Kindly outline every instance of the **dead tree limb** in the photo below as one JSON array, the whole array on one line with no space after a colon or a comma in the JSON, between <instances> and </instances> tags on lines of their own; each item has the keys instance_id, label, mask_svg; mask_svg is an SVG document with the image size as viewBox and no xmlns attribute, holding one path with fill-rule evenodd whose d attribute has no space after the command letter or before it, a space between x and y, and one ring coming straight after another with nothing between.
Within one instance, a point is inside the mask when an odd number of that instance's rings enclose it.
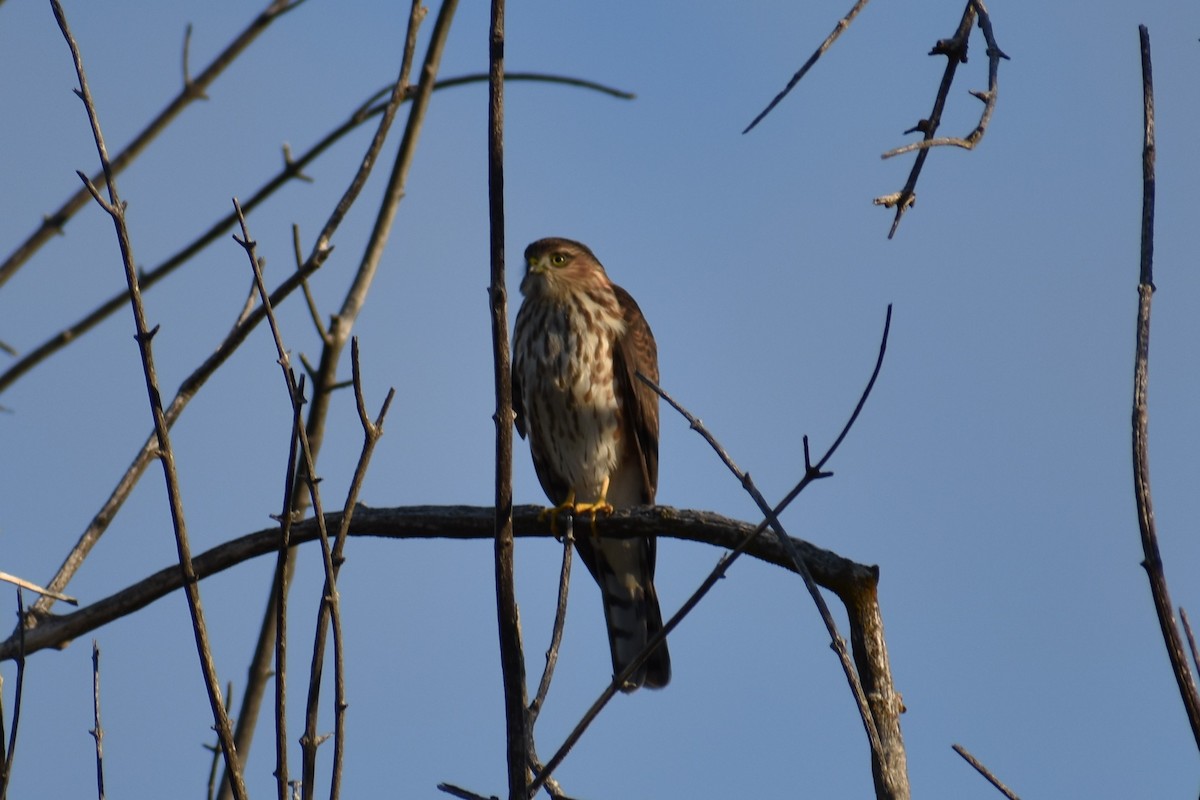
<instances>
[{"instance_id":1,"label":"dead tree limb","mask_svg":"<svg viewBox=\"0 0 1200 800\"><path fill-rule=\"evenodd\" d=\"M1148 415L1147 404L1149 339L1151 304L1155 288L1153 277L1153 244L1155 189L1155 137L1153 83L1148 29L1139 25L1144 107L1143 193L1140 272L1138 290L1139 298L1136 333L1132 439L1134 487L1144 559L1142 565L1146 571L1161 631L1181 697L1195 740L1200 748L1200 694L1189 665L1170 597L1158 543L1150 487L1148 456Z\"/></svg>"},{"instance_id":2,"label":"dead tree limb","mask_svg":"<svg viewBox=\"0 0 1200 800\"><path fill-rule=\"evenodd\" d=\"M29 628L15 632L0 643L0 661L15 660L21 651L20 640L24 635L26 653L65 648L72 640L137 611L182 587L177 566L165 568L112 594L65 615L49 614L36 618ZM378 508L357 505L348 531L349 535L397 539L493 540L494 536L494 510L490 507L458 506L417 506ZM622 509L597 521L600 535L627 538L654 535L708 544L720 548L735 549L757 526L707 511L677 509L666 505L635 509ZM878 582L877 567L862 565L799 539L793 539L816 583L841 597L855 593L861 584ZM257 557L275 553L280 539L277 525L229 540L193 557L196 575L201 580ZM513 507L514 535L519 538L552 538L550 519L541 519L542 506L526 505ZM772 532L765 532L744 549L749 555L794 572L786 551ZM291 538L292 548L318 539L316 520L309 519L293 523ZM342 512L327 512L326 523L331 531L343 525Z\"/></svg>"},{"instance_id":3,"label":"dead tree limb","mask_svg":"<svg viewBox=\"0 0 1200 800\"><path fill-rule=\"evenodd\" d=\"M895 209L895 216L887 238L893 238L903 216L916 203L915 187L931 147L950 145L973 149L985 132L998 98L998 66L1000 60L1009 58L996 44L989 14L982 0L968 0L956 32L951 38L939 40L929 54L947 56L947 64L930 114L904 133L920 132L924 136L922 141L891 150L881 156L885 159L915 150L917 155L904 187L899 192L875 198L874 204ZM989 86L986 92L972 91L971 94L985 104L980 119L975 129L965 137L936 137L943 110L960 63L966 63L969 39L972 25L977 20L985 38L989 63Z\"/></svg>"}]
</instances>

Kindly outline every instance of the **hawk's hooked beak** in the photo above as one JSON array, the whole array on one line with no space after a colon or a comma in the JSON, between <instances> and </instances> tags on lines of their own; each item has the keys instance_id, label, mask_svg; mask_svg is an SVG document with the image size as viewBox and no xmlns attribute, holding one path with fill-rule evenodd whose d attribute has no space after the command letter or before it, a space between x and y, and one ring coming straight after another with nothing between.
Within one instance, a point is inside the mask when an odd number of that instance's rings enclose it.
<instances>
[{"instance_id":1,"label":"hawk's hooked beak","mask_svg":"<svg viewBox=\"0 0 1200 800\"><path fill-rule=\"evenodd\" d=\"M542 274L548 271L548 263L546 258L538 259L530 258L527 263L528 271L537 274Z\"/></svg>"}]
</instances>

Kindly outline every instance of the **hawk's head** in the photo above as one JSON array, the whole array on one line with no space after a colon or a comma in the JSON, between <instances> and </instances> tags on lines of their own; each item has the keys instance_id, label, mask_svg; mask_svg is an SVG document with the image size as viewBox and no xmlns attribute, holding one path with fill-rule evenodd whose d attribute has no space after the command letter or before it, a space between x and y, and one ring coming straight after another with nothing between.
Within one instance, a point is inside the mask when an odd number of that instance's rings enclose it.
<instances>
[{"instance_id":1,"label":"hawk's head","mask_svg":"<svg viewBox=\"0 0 1200 800\"><path fill-rule=\"evenodd\" d=\"M588 247L576 241L557 237L550 237L533 242L525 250L526 271L520 287L523 295L557 295L585 288L597 282L608 283L603 267Z\"/></svg>"}]
</instances>

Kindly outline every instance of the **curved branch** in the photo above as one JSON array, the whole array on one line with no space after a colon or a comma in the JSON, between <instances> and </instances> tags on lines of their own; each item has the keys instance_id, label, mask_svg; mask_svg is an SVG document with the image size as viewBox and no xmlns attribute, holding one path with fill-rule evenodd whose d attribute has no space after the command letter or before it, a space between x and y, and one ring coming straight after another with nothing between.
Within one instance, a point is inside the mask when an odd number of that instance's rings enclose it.
<instances>
[{"instance_id":1,"label":"curved branch","mask_svg":"<svg viewBox=\"0 0 1200 800\"><path fill-rule=\"evenodd\" d=\"M176 563L70 614L46 614L34 619L24 632L26 653L65 648L73 639L135 612L181 588L183 583ZM492 540L494 536L494 510L490 507L460 506L415 506L378 509L361 505L355 508L348 535L396 539ZM652 535L709 544L719 548L733 549L755 530L755 525L707 511L659 506L619 510L597 522L603 535L616 538L634 538ZM878 581L878 567L863 565L799 539L791 538L817 584L846 599ZM270 527L223 543L193 557L194 573L200 581L257 557L276 554L279 540L279 527ZM553 538L549 521L540 519L541 506L523 505L513 507L514 534L521 538ZM757 536L745 552L758 559L794 571L794 566L781 542L768 530ZM310 518L293 524L289 538L293 547L319 539L316 519ZM15 659L20 649L16 633L0 643L0 661ZM342 512L330 512L324 516L329 530L342 526Z\"/></svg>"}]
</instances>

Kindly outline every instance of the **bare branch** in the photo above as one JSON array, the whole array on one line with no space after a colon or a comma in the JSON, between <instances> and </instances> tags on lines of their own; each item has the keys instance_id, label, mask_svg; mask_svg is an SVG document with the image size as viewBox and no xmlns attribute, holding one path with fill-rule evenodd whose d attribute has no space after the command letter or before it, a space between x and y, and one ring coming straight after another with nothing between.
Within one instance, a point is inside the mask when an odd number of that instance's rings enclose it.
<instances>
[{"instance_id":1,"label":"bare branch","mask_svg":"<svg viewBox=\"0 0 1200 800\"><path fill-rule=\"evenodd\" d=\"M100 671L99 667L100 651L97 643L94 639L92 656L93 666L93 697L94 727L90 732L94 739L95 745L98 799L105 800L105 790L103 764L103 729L101 724L100 701Z\"/></svg>"},{"instance_id":2,"label":"bare branch","mask_svg":"<svg viewBox=\"0 0 1200 800\"><path fill-rule=\"evenodd\" d=\"M455 785L443 782L438 784L437 788L441 791L463 800L500 800L495 796L488 796L480 795Z\"/></svg>"},{"instance_id":3,"label":"bare branch","mask_svg":"<svg viewBox=\"0 0 1200 800\"><path fill-rule=\"evenodd\" d=\"M563 538L563 554L560 572L555 616L553 624L550 644L546 652L546 664L536 693L528 708L527 723L531 733L547 694L552 680L565 625L572 559L574 515L567 515L566 529ZM537 771L542 771L538 766Z\"/></svg>"},{"instance_id":4,"label":"bare branch","mask_svg":"<svg viewBox=\"0 0 1200 800\"><path fill-rule=\"evenodd\" d=\"M44 596L47 596L74 606L78 606L79 602L76 598L44 588L24 579L0 571L0 581L7 582L22 588Z\"/></svg>"},{"instance_id":5,"label":"bare branch","mask_svg":"<svg viewBox=\"0 0 1200 800\"><path fill-rule=\"evenodd\" d=\"M193 569L182 500L166 418L162 404L153 355L152 340L155 330L147 327L130 239L124 216L125 207L119 196L93 99L91 95L78 46L71 33L59 0L50 1L57 22L71 52L79 84L78 94L84 102L108 191L108 204L97 195L97 199L112 218L122 258L134 319L136 334L157 442L157 456L162 465L181 572L204 682L235 795L240 800L247 796L237 752L234 746L232 726L224 708L211 650L196 577Z\"/></svg>"},{"instance_id":6,"label":"bare branch","mask_svg":"<svg viewBox=\"0 0 1200 800\"><path fill-rule=\"evenodd\" d=\"M895 216L888 237L893 238L903 215L916 203L915 187L930 148L938 146L956 146L970 150L981 140L990 121L998 96L998 68L1000 60L1009 58L996 43L989 14L982 0L968 0L955 36L937 42L929 55L945 55L948 61L929 117L920 121L904 133L921 132L924 140L885 152L881 157L885 159L917 150L917 157L903 189L895 193L875 198L874 204L895 209ZM968 42L972 25L977 18L986 42L989 61L989 89L985 92L971 91L970 94L983 102L984 106L979 122L973 131L965 137L936 137L942 113L959 64L967 61Z\"/></svg>"},{"instance_id":7,"label":"bare branch","mask_svg":"<svg viewBox=\"0 0 1200 800\"><path fill-rule=\"evenodd\" d=\"M438 68L456 6L456 0L447 0L439 11L421 69L420 85L412 96L413 102L380 208L359 267L339 311L332 319L317 368L313 375L313 401L309 411L306 434L314 463L323 439L331 392L337 384L336 371L343 351L376 272L401 199L434 86ZM261 698L271 621L265 618L250 670L242 713L239 718L239 746L248 747ZM316 704L319 697L319 681L310 680L320 670L318 651L325 645L322 634L314 644L314 657L310 678L302 783L302 790L308 797L312 787L311 770L315 768ZM389 112L393 116L398 105L410 92L409 78L415 54L417 25L424 17L426 9L414 1L401 60L400 73L394 86ZM327 570L325 602L337 602L330 571L331 555L323 544ZM341 769L335 754L341 746L336 738L332 792L339 792ZM367 173L360 171L347 194L347 200L352 200L361 189ZM350 205L344 201L338 205L326 226L340 222ZM372 147L372 160L378 152L386 128L382 123ZM339 619L333 617L335 656L341 639ZM321 249L328 238L324 230L317 238L317 250ZM318 625L323 629L329 617L319 617ZM272 603L268 600L268 618Z\"/></svg>"},{"instance_id":8,"label":"bare branch","mask_svg":"<svg viewBox=\"0 0 1200 800\"><path fill-rule=\"evenodd\" d=\"M505 267L505 225L503 160L505 0L491 0L489 45L488 168L490 255L489 302L493 351L496 438L495 443L495 487L494 552L498 630L506 725L506 754L509 800L521 800L529 795L530 737L527 716L526 670L514 583L514 531L512 501L512 465L513 413Z\"/></svg>"},{"instance_id":9,"label":"bare branch","mask_svg":"<svg viewBox=\"0 0 1200 800\"><path fill-rule=\"evenodd\" d=\"M219 744L213 745L204 745L204 747L213 753L207 784L207 789L206 796L207 800L215 800L217 786L218 768L221 757L221 750ZM231 710L233 699L233 684L230 680L226 685L225 700L227 713Z\"/></svg>"},{"instance_id":10,"label":"bare branch","mask_svg":"<svg viewBox=\"0 0 1200 800\"><path fill-rule=\"evenodd\" d=\"M1151 304L1155 288L1153 277L1153 247L1155 184L1155 132L1152 70L1148 29L1139 25L1144 101L1143 193L1141 254L1135 356L1134 393L1132 419L1132 447L1135 495L1144 559L1141 566L1146 570L1161 631L1182 700L1196 743L1200 748L1200 694L1188 663L1178 626L1175 620L1157 537L1150 487L1148 456L1148 412L1147 408L1149 339Z\"/></svg>"},{"instance_id":11,"label":"bare branch","mask_svg":"<svg viewBox=\"0 0 1200 800\"><path fill-rule=\"evenodd\" d=\"M11 777L22 707L25 666L28 651L26 642L25 611L22 590L19 586L16 591L18 614L18 630L9 640L15 639L15 648L16 674L12 717L7 742L4 738L2 704L0 704L0 800L6 800Z\"/></svg>"},{"instance_id":12,"label":"bare branch","mask_svg":"<svg viewBox=\"0 0 1200 800\"><path fill-rule=\"evenodd\" d=\"M744 540L767 525L756 526L710 512L659 506L619 510L597 521L599 534L611 538L634 538L652 535L696 542L730 550L741 546L749 555L792 571L795 568L776 536L756 536L746 545ZM38 618L36 627L16 631L0 644L0 661L15 660L21 652L20 639L24 637L28 654L49 648L62 649L71 641L117 619L125 617L182 587L177 565L157 571L146 578L66 615L51 614ZM446 506L416 506L393 508L375 508L357 505L347 535L403 539L494 540L494 509L490 507ZM852 594L859 585L877 580L877 568L858 564L800 539L794 539L817 584L842 596ZM253 558L276 553L280 527L274 526L230 540L194 557L193 564L197 577L201 580ZM548 520L540 517L543 507L526 505L513 507L514 536L548 538L554 535ZM315 519L292 523L291 547L319 539ZM325 521L330 530L339 529L345 520L341 512L329 512Z\"/></svg>"},{"instance_id":13,"label":"bare branch","mask_svg":"<svg viewBox=\"0 0 1200 800\"><path fill-rule=\"evenodd\" d=\"M1192 667L1200 671L1200 650L1197 646L1197 641L1195 636L1187 614L1184 608L1180 607L1179 612L1182 625L1189 644L1189 649L1192 660Z\"/></svg>"},{"instance_id":14,"label":"bare branch","mask_svg":"<svg viewBox=\"0 0 1200 800\"><path fill-rule=\"evenodd\" d=\"M1019 797L1014 793L969 752L962 746L958 744L953 744L952 749L957 753L975 769L1009 800L1019 800Z\"/></svg>"},{"instance_id":15,"label":"bare branch","mask_svg":"<svg viewBox=\"0 0 1200 800\"><path fill-rule=\"evenodd\" d=\"M760 112L741 133L746 134L751 130L784 99L822 55L831 47L834 42L849 26L853 20L866 5L869 0L857 0L851 9L835 26L833 30L799 70L795 73L783 90L774 97L764 110Z\"/></svg>"}]
</instances>

